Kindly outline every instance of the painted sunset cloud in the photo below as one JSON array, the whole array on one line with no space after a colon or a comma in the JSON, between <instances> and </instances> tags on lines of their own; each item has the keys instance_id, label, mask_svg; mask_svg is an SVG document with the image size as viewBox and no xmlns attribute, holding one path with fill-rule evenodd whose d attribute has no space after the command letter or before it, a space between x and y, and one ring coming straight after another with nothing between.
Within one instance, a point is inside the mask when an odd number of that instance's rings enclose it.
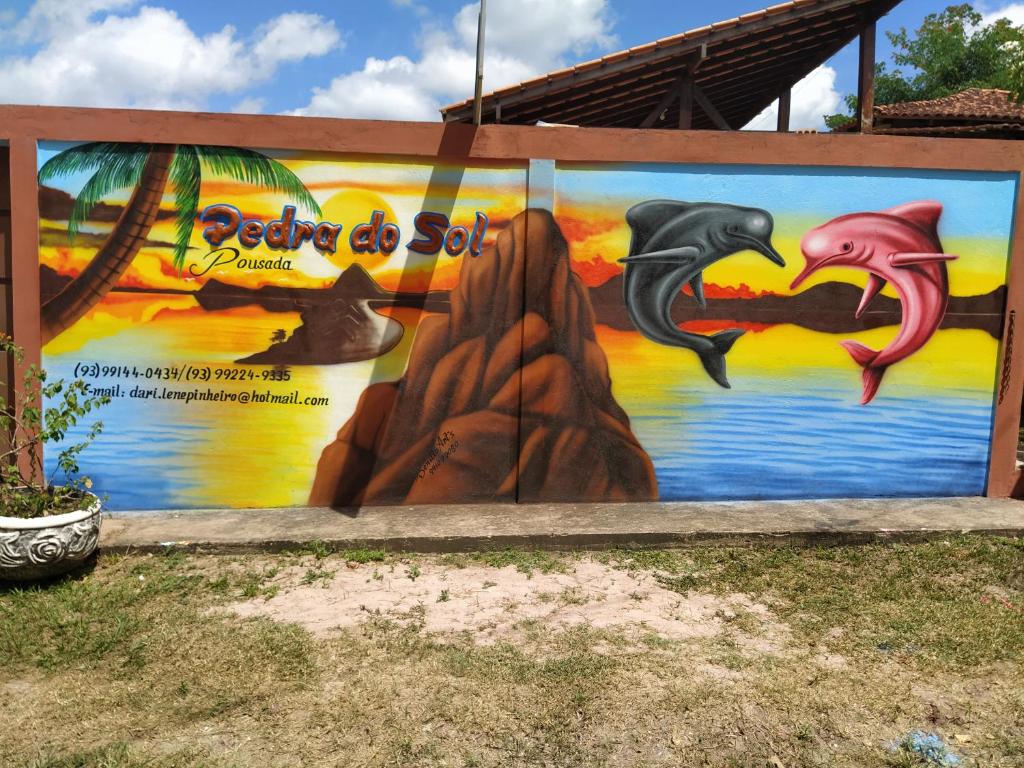
<instances>
[{"instance_id":1,"label":"painted sunset cloud","mask_svg":"<svg viewBox=\"0 0 1024 768\"><path fill-rule=\"evenodd\" d=\"M295 250L272 250L261 244L249 250L234 240L222 244L240 249L240 258L285 259L291 269L240 269L228 264L211 266L213 247L202 236L208 224L198 220L207 205L228 204L238 209L244 218L268 222L281 218L284 207L295 202L280 194L266 191L255 185L216 177L204 178L184 270L180 274L173 264L172 246L175 236L173 188L169 188L147 241L118 284L122 287L193 291L211 278L249 288L271 285L316 288L331 286L343 269L355 263L365 267L382 287L418 291L454 286L461 261L444 253L429 255L413 253L405 247L417 234L413 220L422 210L446 213L452 226L472 227L478 210L489 218L483 245L491 244L505 222L525 207L525 170L509 165L493 165L468 168L420 163L344 161L328 156L266 153L297 174L322 210L319 216L297 205L296 219L328 222L342 227L335 252L319 251L308 241ZM92 258L131 192L122 191L99 204L74 241L68 241L66 215L88 177L83 175L61 180L59 187L46 188L41 203L41 262L63 275L76 276ZM348 236L355 226L370 221L373 211L383 211L385 220L401 228L401 244L392 255L352 253ZM44 161L70 145L50 144L40 148L40 160Z\"/></svg>"},{"instance_id":2,"label":"painted sunset cloud","mask_svg":"<svg viewBox=\"0 0 1024 768\"><path fill-rule=\"evenodd\" d=\"M622 271L617 261L628 253L630 232L624 218L625 211L641 201L655 199L719 202L766 209L775 217L773 242L788 263L783 270L753 252L742 252L714 265L704 272L709 297L738 295L752 297L765 293L790 295L820 283L838 281L864 286L865 274L839 268L824 269L794 291L789 286L803 264L799 241L807 231L837 216L860 211L876 211L922 198L942 201L944 208L938 229L946 251L962 257L950 269L951 293L960 296L985 294L1004 284L1016 182L1012 175L959 172L890 172L885 170L654 165L589 166L560 163L556 177L555 214L569 242L575 271L593 288ZM976 183L984 175L986 184Z\"/></svg>"}]
</instances>

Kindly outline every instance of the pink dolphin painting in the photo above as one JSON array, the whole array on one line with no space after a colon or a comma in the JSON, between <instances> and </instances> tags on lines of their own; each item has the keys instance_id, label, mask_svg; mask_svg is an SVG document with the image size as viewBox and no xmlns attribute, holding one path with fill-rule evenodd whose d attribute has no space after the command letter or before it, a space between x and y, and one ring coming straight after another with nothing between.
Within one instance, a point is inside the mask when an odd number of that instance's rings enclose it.
<instances>
[{"instance_id":1,"label":"pink dolphin painting","mask_svg":"<svg viewBox=\"0 0 1024 768\"><path fill-rule=\"evenodd\" d=\"M902 304L902 320L899 332L890 344L878 352L850 339L840 343L862 369L863 389L861 403L866 405L874 398L886 369L916 352L927 342L939 327L948 305L949 289L946 262L958 258L944 252L936 230L943 206L936 201L915 201L879 212L855 213L838 217L808 232L800 243L807 265L790 286L794 289L811 274L824 267L847 266L868 272L868 282L856 313L858 319L872 300L888 283L892 284Z\"/></svg>"}]
</instances>

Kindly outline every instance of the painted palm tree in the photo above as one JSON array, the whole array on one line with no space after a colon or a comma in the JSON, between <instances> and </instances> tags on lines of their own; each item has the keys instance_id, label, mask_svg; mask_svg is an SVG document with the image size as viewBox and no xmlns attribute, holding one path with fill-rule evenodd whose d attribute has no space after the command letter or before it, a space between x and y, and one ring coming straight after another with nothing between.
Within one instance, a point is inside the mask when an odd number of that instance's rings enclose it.
<instances>
[{"instance_id":1,"label":"painted palm tree","mask_svg":"<svg viewBox=\"0 0 1024 768\"><path fill-rule=\"evenodd\" d=\"M176 223L174 262L179 271L183 268L198 208L203 173L254 184L265 190L283 193L314 215L321 216L319 207L307 189L295 174L273 159L247 149L192 145L163 145L93 142L72 147L48 160L39 171L40 184L61 177L93 172L76 199L68 221L68 236L71 243L95 206L105 197L118 190L133 189L130 197L107 239L87 266L57 295L41 307L42 338L44 344L72 325L103 298L117 283L146 241L160 211L161 202L169 184L173 188Z\"/></svg>"}]
</instances>

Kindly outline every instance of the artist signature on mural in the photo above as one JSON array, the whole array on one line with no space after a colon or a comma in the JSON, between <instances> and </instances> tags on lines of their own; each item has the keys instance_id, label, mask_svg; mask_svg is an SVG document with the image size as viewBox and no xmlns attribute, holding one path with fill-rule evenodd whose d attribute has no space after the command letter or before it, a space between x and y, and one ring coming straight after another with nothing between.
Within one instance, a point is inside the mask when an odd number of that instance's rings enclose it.
<instances>
[{"instance_id":1,"label":"artist signature on mural","mask_svg":"<svg viewBox=\"0 0 1024 768\"><path fill-rule=\"evenodd\" d=\"M428 474L433 475L458 448L459 443L453 431L445 431L436 438L430 453L419 469L418 477L423 478Z\"/></svg>"}]
</instances>

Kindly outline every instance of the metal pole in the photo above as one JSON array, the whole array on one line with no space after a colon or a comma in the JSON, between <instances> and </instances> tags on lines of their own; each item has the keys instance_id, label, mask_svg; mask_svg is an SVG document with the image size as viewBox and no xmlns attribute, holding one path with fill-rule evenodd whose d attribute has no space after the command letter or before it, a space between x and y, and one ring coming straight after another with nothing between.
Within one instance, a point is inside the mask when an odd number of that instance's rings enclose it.
<instances>
[{"instance_id":1,"label":"metal pole","mask_svg":"<svg viewBox=\"0 0 1024 768\"><path fill-rule=\"evenodd\" d=\"M473 121L475 125L480 125L482 121L482 95L485 27L486 23L486 0L480 0L476 57L476 70L474 100L474 117Z\"/></svg>"}]
</instances>

